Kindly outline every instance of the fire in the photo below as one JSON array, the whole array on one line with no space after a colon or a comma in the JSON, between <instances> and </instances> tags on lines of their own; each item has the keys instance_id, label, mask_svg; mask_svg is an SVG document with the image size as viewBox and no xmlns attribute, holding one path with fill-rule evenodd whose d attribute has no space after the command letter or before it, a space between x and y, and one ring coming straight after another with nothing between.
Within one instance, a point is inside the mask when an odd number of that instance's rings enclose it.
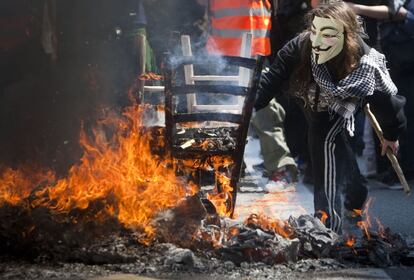
<instances>
[{"instance_id":1,"label":"fire","mask_svg":"<svg viewBox=\"0 0 414 280\"><path fill-rule=\"evenodd\" d=\"M34 187L39 186L50 184L55 181L55 174L51 171L41 171L37 168L27 165L23 165L20 169L16 170L9 168L4 168L0 173L1 174L0 181L0 207L4 204L18 205L24 200L28 198L32 192ZM29 201L25 201L26 203Z\"/></svg>"},{"instance_id":2,"label":"fire","mask_svg":"<svg viewBox=\"0 0 414 280\"><path fill-rule=\"evenodd\" d=\"M231 227L229 230L229 236L230 238L236 236L240 233L240 230L236 227Z\"/></svg>"},{"instance_id":3,"label":"fire","mask_svg":"<svg viewBox=\"0 0 414 280\"><path fill-rule=\"evenodd\" d=\"M362 211L358 209L354 209L354 213L358 216L364 217L362 218L364 219L358 222L357 223L358 227L360 227L363 231L365 235L368 240L371 239L371 235L369 229L372 227L371 218L369 214L369 209L373 201L372 198L369 198L366 203L363 210Z\"/></svg>"},{"instance_id":4,"label":"fire","mask_svg":"<svg viewBox=\"0 0 414 280\"><path fill-rule=\"evenodd\" d=\"M201 149L204 150L208 150L210 146L210 144L208 140L204 140L200 145Z\"/></svg>"},{"instance_id":5,"label":"fire","mask_svg":"<svg viewBox=\"0 0 414 280\"><path fill-rule=\"evenodd\" d=\"M264 230L267 231L273 231L278 234L286 238L292 238L294 233L293 229L289 225L288 221L283 221L278 219L274 219L262 214L256 215L258 214L253 214L249 216L245 222L247 224L253 224L258 226Z\"/></svg>"},{"instance_id":6,"label":"fire","mask_svg":"<svg viewBox=\"0 0 414 280\"><path fill-rule=\"evenodd\" d=\"M326 225L326 221L328 217L327 213L325 211L321 210L317 211L317 213L321 215L320 219L323 224Z\"/></svg>"},{"instance_id":7,"label":"fire","mask_svg":"<svg viewBox=\"0 0 414 280\"><path fill-rule=\"evenodd\" d=\"M363 210L361 209L353 209L353 210L355 217L361 217L363 213Z\"/></svg>"},{"instance_id":8,"label":"fire","mask_svg":"<svg viewBox=\"0 0 414 280\"><path fill-rule=\"evenodd\" d=\"M178 168L187 172L196 172L193 170L214 170L215 174L216 181L215 192L213 193L207 194L207 197L212 203L215 207L217 213L221 216L225 216L230 217L232 213L233 205L229 204L232 202L232 194L233 189L230 185L231 180L229 175L227 174L231 165L233 164L233 160L228 156L212 156L205 159L186 159L177 161L176 164L180 166ZM219 189L221 190L219 193Z\"/></svg>"},{"instance_id":9,"label":"fire","mask_svg":"<svg viewBox=\"0 0 414 280\"><path fill-rule=\"evenodd\" d=\"M269 193L262 197L253 200L248 203L244 203L243 205L237 205L235 213L233 216L244 220L252 214L250 213L258 213L280 220L285 220L287 221L290 216L298 216L302 215L307 214L307 210L301 205L296 192L286 192L284 193Z\"/></svg>"},{"instance_id":10,"label":"fire","mask_svg":"<svg viewBox=\"0 0 414 280\"><path fill-rule=\"evenodd\" d=\"M353 209L352 215L353 219L358 217L361 219L356 224L362 231L366 239L369 240L372 238L372 227L373 229L371 214L370 216L369 210L373 202L373 198L369 198L365 204L363 209ZM384 227L378 218L375 218L377 229L378 236L385 238L386 236L385 230ZM353 236L348 236L346 242L345 240L345 245L351 247L355 244L356 240L357 239Z\"/></svg>"},{"instance_id":11,"label":"fire","mask_svg":"<svg viewBox=\"0 0 414 280\"><path fill-rule=\"evenodd\" d=\"M213 167L215 171L216 181L217 179L216 186L216 194L209 194L207 197L213 204L215 206L216 210L219 215L224 216L230 217L232 213L233 205L229 204L232 202L232 197L231 192L232 194L233 189L230 185L231 178L225 173L219 170L227 170L234 163L230 157L222 156L214 156L210 159ZM222 188L220 194L218 191L218 184Z\"/></svg>"},{"instance_id":12,"label":"fire","mask_svg":"<svg viewBox=\"0 0 414 280\"><path fill-rule=\"evenodd\" d=\"M228 203L231 203L231 193L233 189L230 185L230 178L226 176L226 175L219 172L215 172L216 180L217 180L216 187L216 193L214 194L208 194L207 197L213 204L215 206L217 213L221 216L228 216L228 218L231 214L232 209L232 205L228 205ZM218 188L217 184L221 185L222 191L223 192L218 192Z\"/></svg>"},{"instance_id":13,"label":"fire","mask_svg":"<svg viewBox=\"0 0 414 280\"><path fill-rule=\"evenodd\" d=\"M26 207L47 207L55 214L66 214L75 209L87 209L95 201L103 201L105 206L95 218L116 217L126 228L142 231L150 238L154 237L155 230L150 223L155 215L163 210L174 206L187 195L192 195L195 191L179 180L172 168L170 162L163 160L152 152L152 140L149 133L145 133L140 118L143 108L134 103L124 111L122 116L109 115L99 122L93 133L93 137L88 137L84 129L81 130L80 140L84 153L79 163L71 167L66 178L56 179L52 171L39 172L28 168L22 168L15 170L6 167L0 174L0 206L5 204L22 205Z\"/></svg>"},{"instance_id":14,"label":"fire","mask_svg":"<svg viewBox=\"0 0 414 280\"><path fill-rule=\"evenodd\" d=\"M345 242L345 245L349 247L353 247L355 245L356 241L356 237L352 236L348 236Z\"/></svg>"},{"instance_id":15,"label":"fire","mask_svg":"<svg viewBox=\"0 0 414 280\"><path fill-rule=\"evenodd\" d=\"M162 80L163 78L162 76L151 72L150 72L140 75L138 79L141 80Z\"/></svg>"}]
</instances>

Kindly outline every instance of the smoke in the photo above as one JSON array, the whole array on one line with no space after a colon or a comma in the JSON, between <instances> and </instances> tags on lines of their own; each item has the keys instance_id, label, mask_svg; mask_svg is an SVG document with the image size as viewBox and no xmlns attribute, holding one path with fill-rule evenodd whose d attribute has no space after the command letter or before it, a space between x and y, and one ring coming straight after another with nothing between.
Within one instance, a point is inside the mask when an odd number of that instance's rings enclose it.
<instances>
[{"instance_id":1,"label":"smoke","mask_svg":"<svg viewBox=\"0 0 414 280\"><path fill-rule=\"evenodd\" d=\"M159 106L146 106L143 111L142 116L142 122L144 126L151 127L161 127L165 126L165 111L160 109Z\"/></svg>"},{"instance_id":2,"label":"smoke","mask_svg":"<svg viewBox=\"0 0 414 280\"><path fill-rule=\"evenodd\" d=\"M173 55L169 57L169 62L172 66L172 67L177 69L177 80L183 84L184 84L189 80L194 80L194 84L205 85L223 85L248 86L250 74L251 72L246 68L231 65L228 60L224 57L216 55L212 56L203 51L196 51L190 62L189 58L181 55ZM223 112L236 113L240 113L244 101L244 97L238 97L229 95L223 92L223 94L201 93L197 94L196 104L201 105L213 105L210 107L198 107L203 111ZM194 77L185 77L186 73L182 70L185 65L190 65L193 67ZM211 107L215 105L230 105L232 106L220 107ZM221 77L218 79L215 77Z\"/></svg>"}]
</instances>

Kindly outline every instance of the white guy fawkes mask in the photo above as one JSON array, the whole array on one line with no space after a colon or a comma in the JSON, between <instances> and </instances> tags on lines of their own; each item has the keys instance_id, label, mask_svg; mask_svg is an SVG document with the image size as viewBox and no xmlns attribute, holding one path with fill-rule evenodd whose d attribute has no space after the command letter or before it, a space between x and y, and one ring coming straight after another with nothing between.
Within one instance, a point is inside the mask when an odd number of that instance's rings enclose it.
<instances>
[{"instance_id":1,"label":"white guy fawkes mask","mask_svg":"<svg viewBox=\"0 0 414 280\"><path fill-rule=\"evenodd\" d=\"M344 43L344 28L343 24L336 20L330 18L314 17L312 23L310 39L312 43L312 52L315 60L317 64L322 64L335 57L342 51Z\"/></svg>"}]
</instances>

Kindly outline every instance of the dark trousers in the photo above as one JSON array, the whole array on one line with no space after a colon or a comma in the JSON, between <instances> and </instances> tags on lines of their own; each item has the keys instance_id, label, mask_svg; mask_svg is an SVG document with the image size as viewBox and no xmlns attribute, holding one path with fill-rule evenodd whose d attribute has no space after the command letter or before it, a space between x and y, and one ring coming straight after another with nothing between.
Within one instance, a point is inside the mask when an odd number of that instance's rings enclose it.
<instances>
[{"instance_id":1,"label":"dark trousers","mask_svg":"<svg viewBox=\"0 0 414 280\"><path fill-rule=\"evenodd\" d=\"M367 196L367 189L365 183L359 171L354 153L350 146L345 133L344 124L344 119L340 116L335 114L331 115L327 112L314 112L308 107L303 109L308 125L308 141L310 157L313 171L314 187L314 203L315 215L320 216L322 211L328 215L326 225L336 232L341 232L342 202L347 210L360 209L362 208ZM344 195L344 200L342 200L342 192Z\"/></svg>"},{"instance_id":2,"label":"dark trousers","mask_svg":"<svg viewBox=\"0 0 414 280\"><path fill-rule=\"evenodd\" d=\"M413 76L414 66L414 62L397 63L390 63L390 70L391 76L398 89L400 95L404 96L406 99L405 109L405 113L407 120L407 130L400 137L400 151L401 165L403 170L410 179L414 176L414 150L412 146L414 142L414 81Z\"/></svg>"}]
</instances>

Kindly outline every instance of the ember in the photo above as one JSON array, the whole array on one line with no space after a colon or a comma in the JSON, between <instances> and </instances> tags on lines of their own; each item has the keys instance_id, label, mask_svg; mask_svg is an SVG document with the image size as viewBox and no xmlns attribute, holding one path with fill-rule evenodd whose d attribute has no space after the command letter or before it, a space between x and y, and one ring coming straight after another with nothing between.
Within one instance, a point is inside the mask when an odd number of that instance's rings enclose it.
<instances>
[{"instance_id":1,"label":"ember","mask_svg":"<svg viewBox=\"0 0 414 280\"><path fill-rule=\"evenodd\" d=\"M150 72L148 73L146 73L139 76L138 79L141 80L145 81L149 80L153 80L158 81L163 79L164 78L160 75Z\"/></svg>"},{"instance_id":2,"label":"ember","mask_svg":"<svg viewBox=\"0 0 414 280\"><path fill-rule=\"evenodd\" d=\"M177 134L174 145L184 150L188 147L183 145L191 141L192 150L194 151L194 148L198 148L202 151L224 151L233 150L236 148L235 133L235 129L219 127L220 128L197 128L189 128L183 129L181 133Z\"/></svg>"},{"instance_id":3,"label":"ember","mask_svg":"<svg viewBox=\"0 0 414 280\"><path fill-rule=\"evenodd\" d=\"M255 226L255 225L262 228L266 231L272 231L284 237L288 238L292 238L293 236L293 230L290 226L287 221L283 221L274 219L272 219L263 215L259 215L253 214L246 220L246 224L251 226Z\"/></svg>"}]
</instances>

